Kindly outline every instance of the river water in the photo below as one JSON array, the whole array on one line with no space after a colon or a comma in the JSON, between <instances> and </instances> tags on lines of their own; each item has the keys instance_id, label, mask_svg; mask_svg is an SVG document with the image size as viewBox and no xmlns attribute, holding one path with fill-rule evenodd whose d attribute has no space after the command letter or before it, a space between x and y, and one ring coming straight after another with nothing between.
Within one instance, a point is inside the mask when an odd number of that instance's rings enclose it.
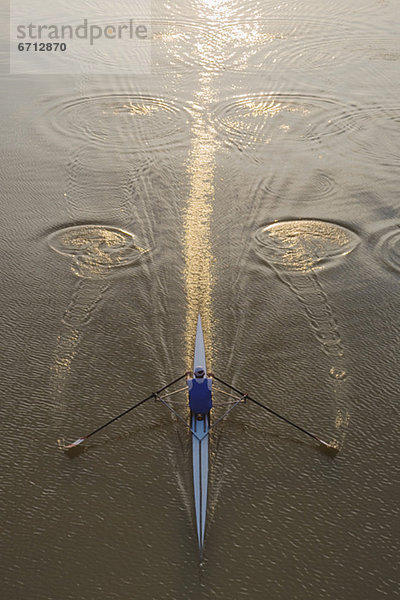
<instances>
[{"instance_id":1,"label":"river water","mask_svg":"<svg viewBox=\"0 0 400 600\"><path fill-rule=\"evenodd\" d=\"M2 45L1 146L1 407L1 597L14 600L127 599L375 600L398 597L398 439L400 267L399 0L286 0L154 0L152 7L152 69L144 75L9 75ZM189 433L163 406L151 401L86 442L83 452L68 456L57 444L82 436L191 367L197 312L202 314L210 370L341 449L333 458L310 439L251 404L240 405L211 435L209 504L204 563L199 565L193 509ZM80 6L90 15L94 1L83 0ZM2 18L7 26L6 2L2 2Z\"/></svg>"}]
</instances>

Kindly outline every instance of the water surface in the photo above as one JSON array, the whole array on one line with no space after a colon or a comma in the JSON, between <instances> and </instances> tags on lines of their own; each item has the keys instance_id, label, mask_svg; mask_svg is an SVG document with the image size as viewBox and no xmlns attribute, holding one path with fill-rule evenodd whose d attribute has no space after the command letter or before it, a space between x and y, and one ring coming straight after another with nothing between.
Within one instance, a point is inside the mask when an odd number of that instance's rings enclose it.
<instances>
[{"instance_id":1,"label":"water surface","mask_svg":"<svg viewBox=\"0 0 400 600\"><path fill-rule=\"evenodd\" d=\"M399 163L399 8L396 0L315 1L159 0L153 3L153 55L150 75L14 76L2 73L0 182L2 191L1 302L3 309L1 356L2 499L1 568L3 596L17 600L170 599L250 598L254 600L376 600L398 596L397 463L394 441L397 437L400 242ZM75 440L191 367L197 312L203 316L209 368L323 438L336 441L341 452L332 460L310 440L248 404L241 405L212 433L209 512L204 565L199 568L192 500L190 441L187 430L160 405L150 402L87 442L84 453L70 458L57 448L57 439ZM86 0L79 9L91 14L97 3Z\"/></svg>"}]
</instances>

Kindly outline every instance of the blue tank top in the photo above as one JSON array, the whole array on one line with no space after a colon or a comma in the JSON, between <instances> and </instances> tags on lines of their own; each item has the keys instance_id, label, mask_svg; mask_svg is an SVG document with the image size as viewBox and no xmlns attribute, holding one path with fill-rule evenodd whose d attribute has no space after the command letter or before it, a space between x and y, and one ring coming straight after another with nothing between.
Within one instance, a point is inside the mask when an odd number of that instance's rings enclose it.
<instances>
[{"instance_id":1,"label":"blue tank top","mask_svg":"<svg viewBox=\"0 0 400 600\"><path fill-rule=\"evenodd\" d=\"M198 382L195 378L192 381L192 388L189 392L189 405L191 410L196 414L207 414L211 410L212 406L212 394L208 387L208 380L209 379L205 378Z\"/></svg>"}]
</instances>

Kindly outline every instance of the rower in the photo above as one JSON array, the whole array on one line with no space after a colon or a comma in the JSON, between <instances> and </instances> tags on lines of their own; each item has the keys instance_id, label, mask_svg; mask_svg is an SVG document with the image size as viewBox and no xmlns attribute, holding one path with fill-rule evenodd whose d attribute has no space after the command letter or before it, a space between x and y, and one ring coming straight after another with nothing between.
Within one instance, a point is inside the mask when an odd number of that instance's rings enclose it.
<instances>
[{"instance_id":1,"label":"rower","mask_svg":"<svg viewBox=\"0 0 400 600\"><path fill-rule=\"evenodd\" d=\"M208 414L212 407L212 378L207 378L203 367L200 366L195 368L194 378L188 377L187 381L189 392L189 405L191 410L196 416L200 420L204 419L204 415Z\"/></svg>"}]
</instances>

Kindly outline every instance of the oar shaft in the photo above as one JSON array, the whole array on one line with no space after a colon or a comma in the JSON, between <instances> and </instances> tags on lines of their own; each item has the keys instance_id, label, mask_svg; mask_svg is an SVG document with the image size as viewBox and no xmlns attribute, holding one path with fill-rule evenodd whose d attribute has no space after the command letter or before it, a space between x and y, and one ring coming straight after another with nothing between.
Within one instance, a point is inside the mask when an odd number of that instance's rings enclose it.
<instances>
[{"instance_id":1,"label":"oar shaft","mask_svg":"<svg viewBox=\"0 0 400 600\"><path fill-rule=\"evenodd\" d=\"M85 435L85 439L86 439L99 432L106 427L119 419L127 414L131 411L152 398L156 396L153 392L151 395L144 399L139 402L125 411L99 427L86 436Z\"/></svg>"},{"instance_id":2,"label":"oar shaft","mask_svg":"<svg viewBox=\"0 0 400 600\"><path fill-rule=\"evenodd\" d=\"M106 427L119 419L127 414L134 409L143 404L149 400L155 397L169 387L173 385L185 377L187 375L182 375L166 385L151 394L146 398L137 403L124 411L120 414L110 420L106 423L102 425L87 435L83 438L86 439L99 432Z\"/></svg>"},{"instance_id":3,"label":"oar shaft","mask_svg":"<svg viewBox=\"0 0 400 600\"><path fill-rule=\"evenodd\" d=\"M272 409L258 401L252 398L248 395L214 375L213 374L214 379L241 395L246 397L250 401L261 407L278 418L291 425L315 440L319 442L326 443L316 436L302 427L291 421L285 417L281 415Z\"/></svg>"}]
</instances>

